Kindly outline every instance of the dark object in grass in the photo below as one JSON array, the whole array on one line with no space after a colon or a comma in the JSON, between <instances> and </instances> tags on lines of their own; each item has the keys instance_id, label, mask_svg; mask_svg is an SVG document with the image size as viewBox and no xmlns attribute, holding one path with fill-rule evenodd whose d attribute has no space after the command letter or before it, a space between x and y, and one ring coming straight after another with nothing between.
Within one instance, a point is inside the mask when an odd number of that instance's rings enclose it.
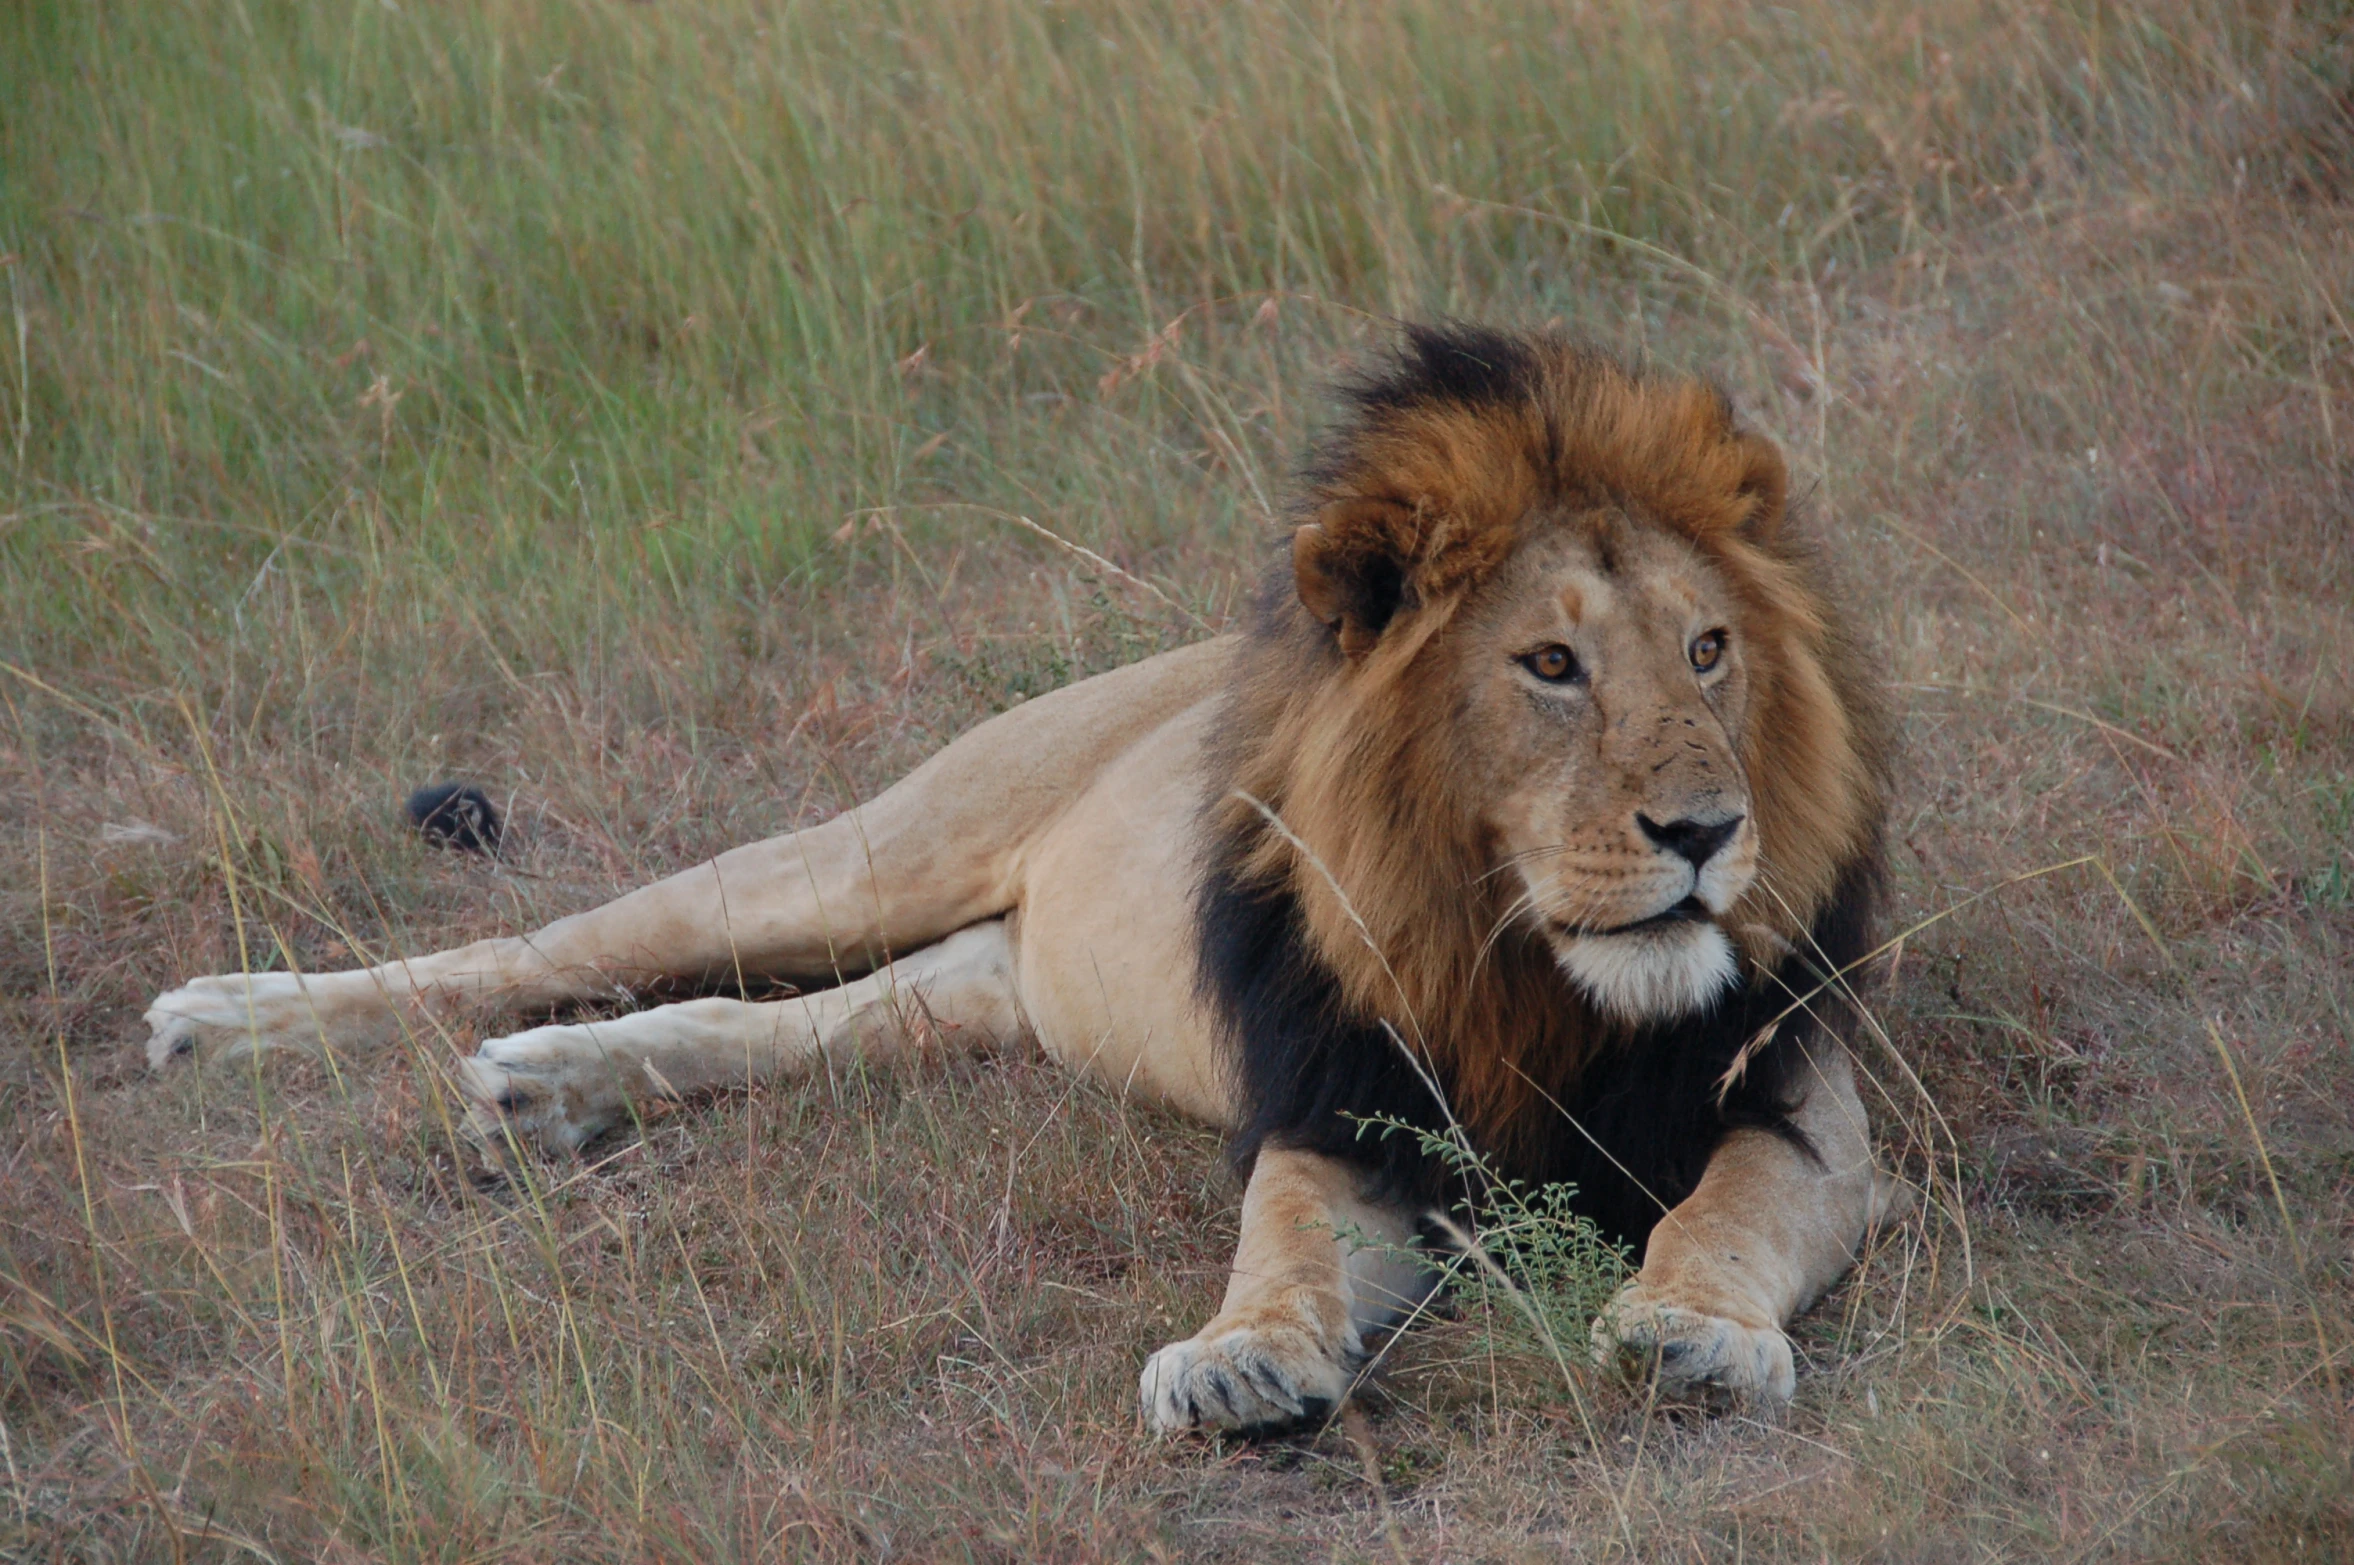
<instances>
[{"instance_id":1,"label":"dark object in grass","mask_svg":"<svg viewBox=\"0 0 2354 1565\"><path fill-rule=\"evenodd\" d=\"M441 783L420 788L409 797L404 808L408 819L431 843L473 853L494 854L500 843L502 827L498 813L488 796L480 789L464 783Z\"/></svg>"}]
</instances>

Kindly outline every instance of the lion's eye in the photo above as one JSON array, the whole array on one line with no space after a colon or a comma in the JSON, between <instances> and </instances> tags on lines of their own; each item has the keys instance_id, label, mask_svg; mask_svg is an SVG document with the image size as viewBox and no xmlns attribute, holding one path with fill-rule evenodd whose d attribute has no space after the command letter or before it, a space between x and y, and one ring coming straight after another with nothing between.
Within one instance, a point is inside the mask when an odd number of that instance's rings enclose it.
<instances>
[{"instance_id":1,"label":"lion's eye","mask_svg":"<svg viewBox=\"0 0 2354 1565\"><path fill-rule=\"evenodd\" d=\"M1714 668L1721 659L1726 637L1722 630L1704 633L1692 642L1688 653L1691 664L1696 671L1704 673Z\"/></svg>"},{"instance_id":2,"label":"lion's eye","mask_svg":"<svg viewBox=\"0 0 2354 1565\"><path fill-rule=\"evenodd\" d=\"M1582 670L1571 650L1564 645L1551 644L1523 657L1519 661L1536 677L1549 683L1572 683L1582 678Z\"/></svg>"}]
</instances>

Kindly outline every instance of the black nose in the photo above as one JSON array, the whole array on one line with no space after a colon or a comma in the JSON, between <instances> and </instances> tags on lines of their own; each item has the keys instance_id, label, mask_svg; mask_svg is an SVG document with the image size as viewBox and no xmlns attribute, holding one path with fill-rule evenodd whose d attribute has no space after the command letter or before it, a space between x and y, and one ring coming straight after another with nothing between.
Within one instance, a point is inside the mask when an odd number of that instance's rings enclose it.
<instances>
[{"instance_id":1,"label":"black nose","mask_svg":"<svg viewBox=\"0 0 2354 1565\"><path fill-rule=\"evenodd\" d=\"M1653 843L1686 859L1698 871L1737 833L1746 816L1734 815L1720 821L1708 822L1687 818L1660 824L1639 811L1636 818L1641 829Z\"/></svg>"}]
</instances>

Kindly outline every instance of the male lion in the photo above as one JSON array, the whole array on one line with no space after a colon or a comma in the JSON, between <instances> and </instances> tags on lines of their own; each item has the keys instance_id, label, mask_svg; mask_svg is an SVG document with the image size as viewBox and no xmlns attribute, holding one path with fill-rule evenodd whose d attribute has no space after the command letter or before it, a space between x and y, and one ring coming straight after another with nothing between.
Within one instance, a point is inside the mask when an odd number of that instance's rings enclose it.
<instances>
[{"instance_id":1,"label":"male lion","mask_svg":"<svg viewBox=\"0 0 2354 1565\"><path fill-rule=\"evenodd\" d=\"M1503 1177L1570 1181L1607 1232L1646 1244L1642 1267L1595 1326L1596 1351L1654 1360L1664 1380L1790 1396L1794 1365L1782 1325L1842 1271L1885 1204L1846 1050L1822 1025L1837 973L1865 955L1885 789L1870 689L1784 520L1785 464L1707 384L1650 377L1554 336L1412 328L1396 352L1344 390L1344 416L1309 468L1290 552L1244 630L1082 682L982 723L868 804L817 827L744 848L536 932L345 974L205 977L160 997L147 1014L156 1066L197 1048L385 1044L427 1013L483 1005L531 1012L662 980L725 984L751 972L808 986L773 1004L712 997L488 1039L459 1069L477 1124L570 1149L627 1116L630 1100L803 1074L825 1060L901 1055L945 1034L1005 1047L1026 1039L1107 1084L1227 1129L1246 1180L1238 1255L1220 1312L1144 1366L1141 1407L1154 1429L1260 1429L1318 1416L1347 1393L1368 1333L1396 1322L1429 1282L1398 1250L1458 1186L1412 1137L1367 1133L1374 1116L1460 1129Z\"/></svg>"}]
</instances>

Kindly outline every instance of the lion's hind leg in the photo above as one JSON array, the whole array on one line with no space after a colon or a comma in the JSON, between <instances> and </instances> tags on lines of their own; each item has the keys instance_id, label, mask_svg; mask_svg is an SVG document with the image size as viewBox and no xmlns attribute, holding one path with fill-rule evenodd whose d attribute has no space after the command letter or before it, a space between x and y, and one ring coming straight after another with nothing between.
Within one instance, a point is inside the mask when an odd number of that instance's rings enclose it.
<instances>
[{"instance_id":1,"label":"lion's hind leg","mask_svg":"<svg viewBox=\"0 0 2354 1565\"><path fill-rule=\"evenodd\" d=\"M332 1047L356 1053L392 1045L406 1036L432 1037L449 1015L468 1005L551 1006L613 994L615 986L590 966L553 963L531 940L504 937L415 958L398 958L368 969L323 973L267 972L199 977L158 996L146 1012L148 1062L156 1070L198 1053L217 1061L280 1048L321 1053Z\"/></svg>"},{"instance_id":2,"label":"lion's hind leg","mask_svg":"<svg viewBox=\"0 0 2354 1565\"><path fill-rule=\"evenodd\" d=\"M649 1096L682 1097L805 1074L824 1062L889 1059L935 1044L987 1049L1012 1041L1027 1031L1015 987L1010 943L1003 919L968 927L854 982L781 1002L693 999L600 1021L545 1026L487 1041L460 1068L460 1084L473 1100L472 1125L494 1145L507 1133L569 1151L629 1116L629 1104Z\"/></svg>"}]
</instances>

